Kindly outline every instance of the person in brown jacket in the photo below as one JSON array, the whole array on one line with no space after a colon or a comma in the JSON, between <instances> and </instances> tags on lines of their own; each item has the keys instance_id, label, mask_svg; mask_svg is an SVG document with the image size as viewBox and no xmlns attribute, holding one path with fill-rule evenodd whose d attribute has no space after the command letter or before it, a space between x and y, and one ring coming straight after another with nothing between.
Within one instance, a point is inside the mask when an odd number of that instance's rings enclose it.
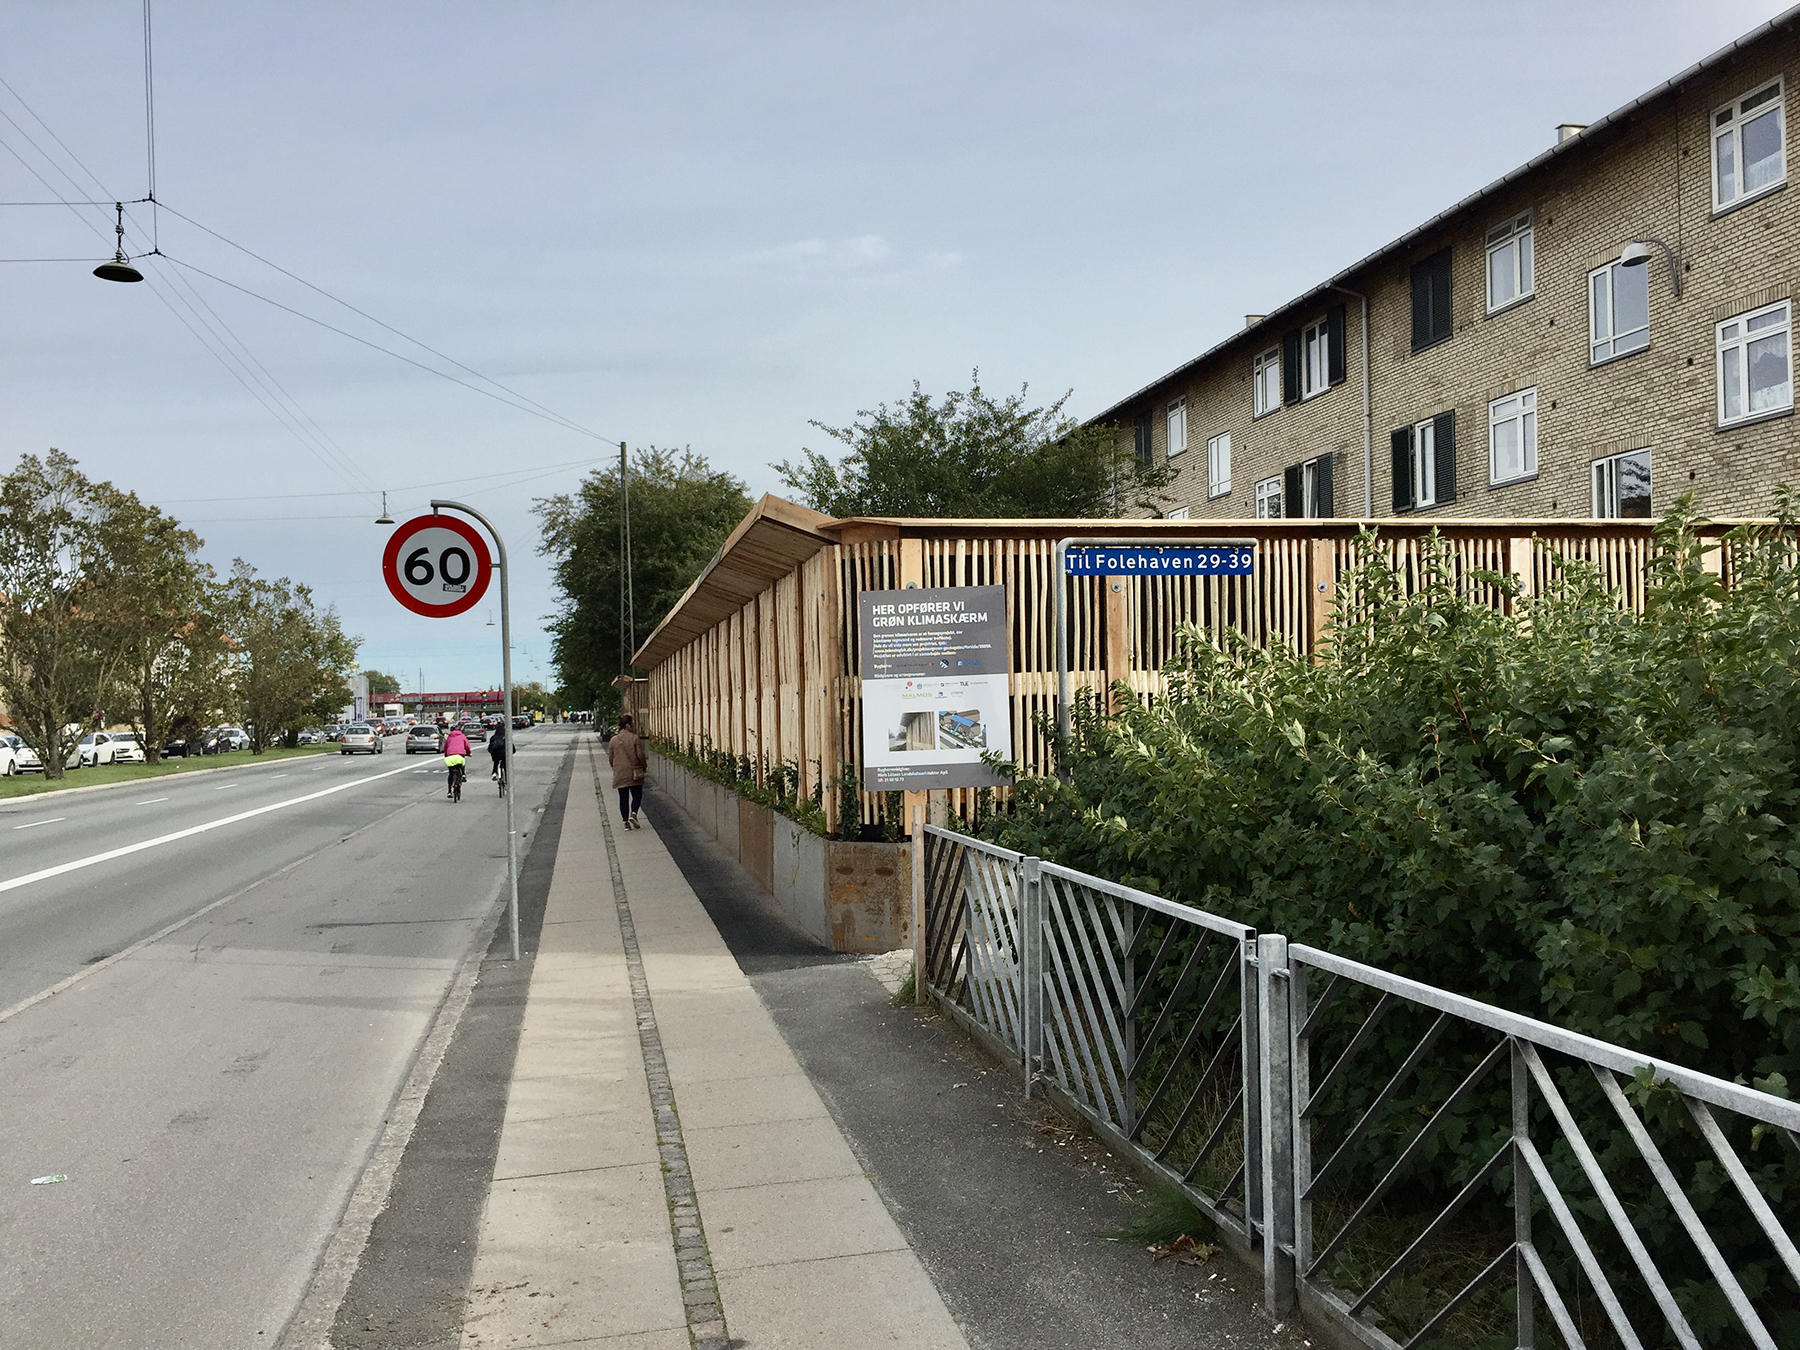
<instances>
[{"instance_id":1,"label":"person in brown jacket","mask_svg":"<svg viewBox=\"0 0 1800 1350\"><path fill-rule=\"evenodd\" d=\"M633 729L632 717L625 715L619 719L619 728L609 742L609 757L613 772L613 785L618 791L621 816L627 829L641 828L638 818L647 766L647 755L644 742Z\"/></svg>"}]
</instances>

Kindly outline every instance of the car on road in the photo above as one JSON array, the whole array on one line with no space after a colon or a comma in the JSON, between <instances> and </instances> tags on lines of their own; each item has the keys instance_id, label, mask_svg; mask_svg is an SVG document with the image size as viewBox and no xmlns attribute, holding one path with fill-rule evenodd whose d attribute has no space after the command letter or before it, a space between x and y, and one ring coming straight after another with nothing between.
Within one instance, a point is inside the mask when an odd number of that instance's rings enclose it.
<instances>
[{"instance_id":1,"label":"car on road","mask_svg":"<svg viewBox=\"0 0 1800 1350\"><path fill-rule=\"evenodd\" d=\"M378 754L383 753L383 742L380 734L372 725L364 723L356 723L345 728L342 737L340 753L345 755L363 752Z\"/></svg>"},{"instance_id":2,"label":"car on road","mask_svg":"<svg viewBox=\"0 0 1800 1350\"><path fill-rule=\"evenodd\" d=\"M440 753L442 744L442 733L433 724L421 723L412 727L407 734L404 751L409 755L420 752L435 754Z\"/></svg>"},{"instance_id":3,"label":"car on road","mask_svg":"<svg viewBox=\"0 0 1800 1350\"><path fill-rule=\"evenodd\" d=\"M470 741L471 745L483 744L487 741L489 734L488 728L481 722L470 718L458 725Z\"/></svg>"},{"instance_id":4,"label":"car on road","mask_svg":"<svg viewBox=\"0 0 1800 1350\"><path fill-rule=\"evenodd\" d=\"M533 725L531 715L522 713L513 715L512 724L515 729L526 729Z\"/></svg>"},{"instance_id":5,"label":"car on road","mask_svg":"<svg viewBox=\"0 0 1800 1350\"><path fill-rule=\"evenodd\" d=\"M121 732L117 733L95 732L84 736L65 760L65 769L96 767L104 764L145 763L144 748L135 733Z\"/></svg>"}]
</instances>

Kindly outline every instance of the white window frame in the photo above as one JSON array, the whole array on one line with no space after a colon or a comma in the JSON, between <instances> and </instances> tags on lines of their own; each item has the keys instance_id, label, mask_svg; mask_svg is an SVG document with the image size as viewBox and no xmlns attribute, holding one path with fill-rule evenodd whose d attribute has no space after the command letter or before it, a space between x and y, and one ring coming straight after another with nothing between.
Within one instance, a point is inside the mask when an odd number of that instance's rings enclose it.
<instances>
[{"instance_id":1,"label":"white window frame","mask_svg":"<svg viewBox=\"0 0 1800 1350\"><path fill-rule=\"evenodd\" d=\"M1534 233L1532 212L1526 212L1487 232L1484 260L1484 281L1488 314L1494 314L1532 297L1534 293ZM1512 255L1510 265L1516 290L1514 295L1507 299L1496 302L1493 283L1495 255L1510 249Z\"/></svg>"},{"instance_id":2,"label":"white window frame","mask_svg":"<svg viewBox=\"0 0 1800 1350\"><path fill-rule=\"evenodd\" d=\"M1713 208L1715 213L1734 208L1783 186L1787 177L1787 153L1785 137L1785 83L1782 77L1760 85L1729 103L1714 109L1709 124L1711 175ZM1746 120L1754 120L1771 111L1775 114L1780 135L1780 171L1776 178L1752 190L1742 188L1744 166L1741 129ZM1736 189L1729 198L1722 197L1720 191L1720 143L1729 143Z\"/></svg>"},{"instance_id":3,"label":"white window frame","mask_svg":"<svg viewBox=\"0 0 1800 1350\"><path fill-rule=\"evenodd\" d=\"M1260 417L1272 412L1282 406L1281 348L1277 346L1258 355L1253 362L1253 416Z\"/></svg>"},{"instance_id":4,"label":"white window frame","mask_svg":"<svg viewBox=\"0 0 1800 1350\"><path fill-rule=\"evenodd\" d=\"M1231 441L1229 431L1210 437L1207 446L1208 468L1208 498L1212 499L1227 495L1231 490Z\"/></svg>"},{"instance_id":5,"label":"white window frame","mask_svg":"<svg viewBox=\"0 0 1800 1350\"><path fill-rule=\"evenodd\" d=\"M1488 404L1488 418L1490 457L1490 486L1531 479L1538 473L1537 434L1537 389L1533 387L1513 392ZM1519 467L1502 475L1497 460L1497 444L1496 433L1499 427L1514 421L1519 422Z\"/></svg>"},{"instance_id":6,"label":"white window frame","mask_svg":"<svg viewBox=\"0 0 1800 1350\"><path fill-rule=\"evenodd\" d=\"M1759 420L1792 410L1794 385L1792 339L1792 300L1784 300L1723 320L1715 328L1717 407L1718 425L1722 427ZM1758 342L1778 334L1786 337L1787 375L1784 401L1755 411L1749 408L1750 394L1748 348L1752 342ZM1727 354L1730 350L1738 353L1738 392L1741 398L1741 409L1738 415L1727 417ZM1750 331L1749 322L1777 312L1781 313L1781 322ZM1727 329L1735 330L1728 340Z\"/></svg>"},{"instance_id":7,"label":"white window frame","mask_svg":"<svg viewBox=\"0 0 1800 1350\"><path fill-rule=\"evenodd\" d=\"M1641 448L1594 461L1591 466L1592 488L1592 514L1594 519L1611 519L1620 518L1618 499L1618 472L1622 461L1640 456L1646 458L1653 473L1653 460L1651 448Z\"/></svg>"},{"instance_id":8,"label":"white window frame","mask_svg":"<svg viewBox=\"0 0 1800 1350\"><path fill-rule=\"evenodd\" d=\"M1590 366L1597 366L1647 349L1650 342L1650 327L1648 309L1649 279L1650 267L1627 268L1617 259L1588 273ZM1645 287L1645 322L1642 328L1621 334L1616 331L1616 289L1618 278L1621 272L1636 272ZM1606 305L1609 328L1614 330L1604 339L1598 336L1598 325L1600 301L1595 293L1597 280L1605 278ZM1621 343L1642 333L1642 341L1633 346L1620 346Z\"/></svg>"},{"instance_id":9,"label":"white window frame","mask_svg":"<svg viewBox=\"0 0 1800 1350\"><path fill-rule=\"evenodd\" d=\"M1171 400L1166 410L1166 431L1167 435L1166 458L1172 459L1188 450L1188 440L1185 396Z\"/></svg>"},{"instance_id":10,"label":"white window frame","mask_svg":"<svg viewBox=\"0 0 1800 1350\"><path fill-rule=\"evenodd\" d=\"M1322 317L1302 330L1300 344L1301 386L1302 399L1310 399L1330 389L1330 336L1327 318Z\"/></svg>"},{"instance_id":11,"label":"white window frame","mask_svg":"<svg viewBox=\"0 0 1800 1350\"><path fill-rule=\"evenodd\" d=\"M1186 507L1182 507L1173 509L1167 512L1164 518L1170 520L1188 520L1190 517L1190 508Z\"/></svg>"},{"instance_id":12,"label":"white window frame","mask_svg":"<svg viewBox=\"0 0 1800 1350\"><path fill-rule=\"evenodd\" d=\"M1260 519L1281 518L1283 513L1282 509L1283 480L1280 474L1260 481L1255 485L1255 518ZM1275 509L1270 511L1271 500Z\"/></svg>"},{"instance_id":13,"label":"white window frame","mask_svg":"<svg viewBox=\"0 0 1800 1350\"><path fill-rule=\"evenodd\" d=\"M1429 418L1414 425L1411 438L1412 509L1417 510L1437 506L1435 475L1435 418Z\"/></svg>"}]
</instances>

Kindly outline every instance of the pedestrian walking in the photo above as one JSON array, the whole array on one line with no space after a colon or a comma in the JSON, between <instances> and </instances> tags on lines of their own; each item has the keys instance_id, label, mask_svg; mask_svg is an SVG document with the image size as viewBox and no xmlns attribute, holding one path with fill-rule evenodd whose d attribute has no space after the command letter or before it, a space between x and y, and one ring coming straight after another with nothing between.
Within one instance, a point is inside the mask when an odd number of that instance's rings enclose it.
<instances>
[{"instance_id":1,"label":"pedestrian walking","mask_svg":"<svg viewBox=\"0 0 1800 1350\"><path fill-rule=\"evenodd\" d=\"M618 790L620 814L627 829L641 828L638 818L647 766L647 752L643 741L633 729L633 719L627 714L619 719L619 728L609 742L609 757L613 770L613 785Z\"/></svg>"}]
</instances>

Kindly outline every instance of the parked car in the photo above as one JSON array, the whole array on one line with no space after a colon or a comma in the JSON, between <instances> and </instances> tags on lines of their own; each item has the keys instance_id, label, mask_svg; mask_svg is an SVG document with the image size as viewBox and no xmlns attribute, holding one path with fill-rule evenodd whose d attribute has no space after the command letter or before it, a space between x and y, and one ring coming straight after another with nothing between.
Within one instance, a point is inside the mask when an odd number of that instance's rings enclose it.
<instances>
[{"instance_id":1,"label":"parked car","mask_svg":"<svg viewBox=\"0 0 1800 1350\"><path fill-rule=\"evenodd\" d=\"M218 737L221 753L232 751L245 751L251 749L251 740L247 732L242 728L226 726L218 729Z\"/></svg>"},{"instance_id":2,"label":"parked car","mask_svg":"<svg viewBox=\"0 0 1800 1350\"><path fill-rule=\"evenodd\" d=\"M144 763L145 757L143 746L135 733L94 732L84 736L71 751L65 762L65 769L83 768L116 763Z\"/></svg>"},{"instance_id":3,"label":"parked car","mask_svg":"<svg viewBox=\"0 0 1800 1350\"><path fill-rule=\"evenodd\" d=\"M324 729L325 740L329 743L341 741L344 730L343 724L332 723L327 725Z\"/></svg>"},{"instance_id":4,"label":"parked car","mask_svg":"<svg viewBox=\"0 0 1800 1350\"><path fill-rule=\"evenodd\" d=\"M325 738L324 731L320 728L311 727L302 729L297 733L296 745L308 745L324 743Z\"/></svg>"},{"instance_id":5,"label":"parked car","mask_svg":"<svg viewBox=\"0 0 1800 1350\"><path fill-rule=\"evenodd\" d=\"M36 750L16 734L2 734L0 738L0 745L5 747L10 756L11 768L7 771L8 775L43 771L43 763Z\"/></svg>"},{"instance_id":6,"label":"parked car","mask_svg":"<svg viewBox=\"0 0 1800 1350\"><path fill-rule=\"evenodd\" d=\"M441 752L442 734L436 726L428 723L421 723L412 727L406 735L405 750L408 755L420 752L436 754Z\"/></svg>"},{"instance_id":7,"label":"parked car","mask_svg":"<svg viewBox=\"0 0 1800 1350\"><path fill-rule=\"evenodd\" d=\"M378 754L383 752L383 742L380 734L372 725L364 723L355 723L345 728L341 740L340 753L345 755L362 752Z\"/></svg>"},{"instance_id":8,"label":"parked car","mask_svg":"<svg viewBox=\"0 0 1800 1350\"><path fill-rule=\"evenodd\" d=\"M198 729L187 727L174 731L162 747L162 758L183 758L202 754L206 733Z\"/></svg>"}]
</instances>

